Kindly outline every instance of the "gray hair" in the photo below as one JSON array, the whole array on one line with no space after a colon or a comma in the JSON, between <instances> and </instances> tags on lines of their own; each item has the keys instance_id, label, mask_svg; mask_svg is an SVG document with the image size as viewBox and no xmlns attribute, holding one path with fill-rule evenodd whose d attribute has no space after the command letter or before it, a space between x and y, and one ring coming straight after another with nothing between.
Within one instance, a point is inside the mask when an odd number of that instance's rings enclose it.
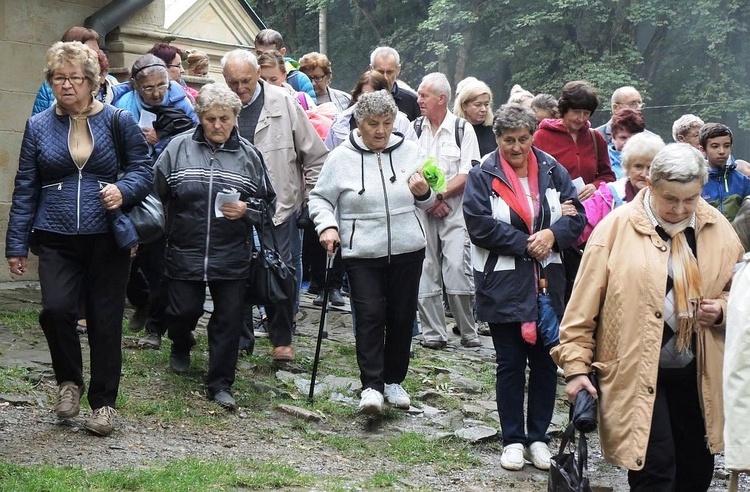
<instances>
[{"instance_id":1,"label":"gray hair","mask_svg":"<svg viewBox=\"0 0 750 492\"><path fill-rule=\"evenodd\" d=\"M378 57L384 56L385 57L394 57L397 66L400 66L400 56L398 52L394 49L390 47L386 46L381 46L372 51L370 58L370 63L371 67L374 66L375 60Z\"/></svg>"},{"instance_id":2,"label":"gray hair","mask_svg":"<svg viewBox=\"0 0 750 492\"><path fill-rule=\"evenodd\" d=\"M451 86L445 74L438 72L433 72L424 76L420 84L420 87L424 86L428 86L431 91L439 95L442 94L446 95L447 101L450 101L451 97Z\"/></svg>"},{"instance_id":3,"label":"gray hair","mask_svg":"<svg viewBox=\"0 0 750 492\"><path fill-rule=\"evenodd\" d=\"M708 177L708 167L706 161L703 156L696 148L689 144L685 143L670 143L660 150L656 155L652 161L649 173L649 177L654 186L656 186L663 181L674 181L682 183L687 183L698 179L702 185L706 184Z\"/></svg>"},{"instance_id":4,"label":"gray hair","mask_svg":"<svg viewBox=\"0 0 750 492\"><path fill-rule=\"evenodd\" d=\"M621 154L621 164L624 170L629 170L631 163L642 160L651 162L656 154L665 147L664 141L657 135L645 132L641 132L634 135L628 139L623 148Z\"/></svg>"},{"instance_id":5,"label":"gray hair","mask_svg":"<svg viewBox=\"0 0 750 492\"><path fill-rule=\"evenodd\" d=\"M538 123L536 117L533 111L529 108L520 104L512 103L502 105L495 111L493 122L493 133L499 137L506 131L513 131L524 128L528 129L531 134L535 133Z\"/></svg>"},{"instance_id":6,"label":"gray hair","mask_svg":"<svg viewBox=\"0 0 750 492\"><path fill-rule=\"evenodd\" d=\"M468 79L463 80L456 86L461 88L459 92L457 88L453 111L454 115L465 118L465 112L462 106L471 102L478 97L485 94L489 95L489 101L490 109L486 114L485 120L482 124L486 126L491 125L493 120L492 111L493 97L492 92L488 86L483 82L471 77L472 81L464 82Z\"/></svg>"},{"instance_id":7,"label":"gray hair","mask_svg":"<svg viewBox=\"0 0 750 492\"><path fill-rule=\"evenodd\" d=\"M512 103L525 105L530 106L530 101L534 98L534 94L527 90L523 88L518 84L516 84L512 87L507 103Z\"/></svg>"},{"instance_id":8,"label":"gray hair","mask_svg":"<svg viewBox=\"0 0 750 492\"><path fill-rule=\"evenodd\" d=\"M395 118L398 109L391 94L385 90L381 90L362 94L358 100L354 112L354 117L358 125L368 117L377 116L375 117L391 116Z\"/></svg>"},{"instance_id":9,"label":"gray hair","mask_svg":"<svg viewBox=\"0 0 750 492\"><path fill-rule=\"evenodd\" d=\"M57 69L61 68L64 64L80 65L85 78L94 90L98 90L101 80L99 60L96 52L87 46L77 41L69 42L56 42L49 48L46 55L45 78L50 85Z\"/></svg>"},{"instance_id":10,"label":"gray hair","mask_svg":"<svg viewBox=\"0 0 750 492\"><path fill-rule=\"evenodd\" d=\"M200 90L195 100L194 107L195 112L200 120L203 114L213 108L228 109L232 111L237 118L242 108L242 103L239 97L228 87L222 84L211 83L203 86Z\"/></svg>"},{"instance_id":11,"label":"gray hair","mask_svg":"<svg viewBox=\"0 0 750 492\"><path fill-rule=\"evenodd\" d=\"M680 135L685 136L694 127L701 127L704 125L704 121L700 118L692 114L684 114L674 122L672 128L672 135L675 142L677 142Z\"/></svg>"},{"instance_id":12,"label":"gray hair","mask_svg":"<svg viewBox=\"0 0 750 492\"><path fill-rule=\"evenodd\" d=\"M628 92L634 92L640 94L636 88L632 86L623 86L616 89L613 93L611 97L611 105L618 104L618 99L624 94Z\"/></svg>"},{"instance_id":13,"label":"gray hair","mask_svg":"<svg viewBox=\"0 0 750 492\"><path fill-rule=\"evenodd\" d=\"M221 60L221 66L223 71L226 64L231 60L243 60L248 62L253 68L257 70L259 66L257 58L251 51L244 49L236 49L229 52L224 55Z\"/></svg>"},{"instance_id":14,"label":"gray hair","mask_svg":"<svg viewBox=\"0 0 750 492\"><path fill-rule=\"evenodd\" d=\"M131 85L135 87L135 85L145 78L154 75L160 75L164 77L166 82L169 82L169 74L165 62L159 58L152 54L145 54L136 59L131 68Z\"/></svg>"}]
</instances>

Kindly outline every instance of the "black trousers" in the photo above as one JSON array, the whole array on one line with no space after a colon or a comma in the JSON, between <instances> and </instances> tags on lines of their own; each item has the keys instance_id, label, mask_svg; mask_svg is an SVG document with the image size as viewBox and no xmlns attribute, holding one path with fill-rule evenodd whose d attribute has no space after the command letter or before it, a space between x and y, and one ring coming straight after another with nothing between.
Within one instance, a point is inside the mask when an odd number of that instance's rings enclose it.
<instances>
[{"instance_id":1,"label":"black trousers","mask_svg":"<svg viewBox=\"0 0 750 492\"><path fill-rule=\"evenodd\" d=\"M705 425L699 401L696 364L694 360L690 365L681 369L659 369L656 395L649 438L644 467L641 471L628 471L628 481L632 491L697 492L709 489L714 469L714 458L707 446Z\"/></svg>"},{"instance_id":2,"label":"black trousers","mask_svg":"<svg viewBox=\"0 0 750 492\"><path fill-rule=\"evenodd\" d=\"M356 346L357 357L363 389L372 388L382 393L386 384L400 383L405 379L408 369L413 324L415 317L424 250L391 257L390 264L387 258L367 259L345 259L344 263L350 284L350 298L357 315Z\"/></svg>"},{"instance_id":3,"label":"black trousers","mask_svg":"<svg viewBox=\"0 0 750 492\"><path fill-rule=\"evenodd\" d=\"M90 349L91 378L88 390L88 399L92 410L106 406L114 407L118 393L122 361L121 345L122 323L130 259L129 251L119 249L110 233L87 235L66 235L37 231L34 238L38 241L39 273L42 295L42 308L39 321L48 343L56 379L59 384L65 381L74 381L79 386L84 384L81 346L76 330L79 302L82 294L85 301L85 317L87 321L87 337Z\"/></svg>"},{"instance_id":4,"label":"black trousers","mask_svg":"<svg viewBox=\"0 0 750 492\"><path fill-rule=\"evenodd\" d=\"M246 279L236 280L214 280L209 282L167 279L167 305L165 318L167 322L169 337L173 342L172 351L182 353L189 352L192 345L191 333L203 313L206 283L210 291L215 306L207 327L209 350L209 365L206 384L210 396L215 395L218 391L230 389L235 379L235 372L238 355L239 340L243 321L243 305L247 283Z\"/></svg>"},{"instance_id":5,"label":"black trousers","mask_svg":"<svg viewBox=\"0 0 750 492\"><path fill-rule=\"evenodd\" d=\"M148 306L148 318L146 324L146 331L163 335L167 329L164 319L166 307L165 279L163 274L166 237L163 236L156 241L146 244L139 245L138 252L131 265L130 276L127 287L127 297L133 306L138 307Z\"/></svg>"},{"instance_id":6,"label":"black trousers","mask_svg":"<svg viewBox=\"0 0 750 492\"><path fill-rule=\"evenodd\" d=\"M304 232L304 245L310 271L310 284L322 291L325 281L325 275L327 260L327 253L320 243L318 235L313 227L307 227ZM340 247L337 251L333 264L329 280L330 288L333 290L341 289L343 283L344 269Z\"/></svg>"}]
</instances>

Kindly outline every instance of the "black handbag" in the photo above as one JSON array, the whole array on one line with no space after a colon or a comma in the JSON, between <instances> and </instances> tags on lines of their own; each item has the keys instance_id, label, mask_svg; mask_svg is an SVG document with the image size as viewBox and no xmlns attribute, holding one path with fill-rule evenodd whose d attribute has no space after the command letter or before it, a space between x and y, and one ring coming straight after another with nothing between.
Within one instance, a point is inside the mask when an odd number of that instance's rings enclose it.
<instances>
[{"instance_id":1,"label":"black handbag","mask_svg":"<svg viewBox=\"0 0 750 492\"><path fill-rule=\"evenodd\" d=\"M163 205L158 196L153 191L138 204L127 210L123 210L134 227L138 235L138 242L141 244L146 244L154 241L161 237L165 231L166 220ZM119 165L122 167L122 143L120 138L119 123L119 116L123 109L117 109L113 115L112 124L112 129L114 136L116 153Z\"/></svg>"},{"instance_id":2,"label":"black handbag","mask_svg":"<svg viewBox=\"0 0 750 492\"><path fill-rule=\"evenodd\" d=\"M569 450L569 446L574 439L575 429L572 421L566 429L562 437L559 453L551 457L548 478L547 492L591 492L587 470L587 444L585 434L580 432L577 446Z\"/></svg>"},{"instance_id":3,"label":"black handbag","mask_svg":"<svg viewBox=\"0 0 750 492\"><path fill-rule=\"evenodd\" d=\"M270 231L273 244L273 248L267 247L264 243L264 232L266 221L270 224L271 217L268 208L264 206L263 219L259 227L259 241L260 245L258 249L253 248L250 263L250 268L246 300L249 304L258 305L270 305L285 301L292 298L296 284L294 275L278 253L278 246L272 226Z\"/></svg>"}]
</instances>

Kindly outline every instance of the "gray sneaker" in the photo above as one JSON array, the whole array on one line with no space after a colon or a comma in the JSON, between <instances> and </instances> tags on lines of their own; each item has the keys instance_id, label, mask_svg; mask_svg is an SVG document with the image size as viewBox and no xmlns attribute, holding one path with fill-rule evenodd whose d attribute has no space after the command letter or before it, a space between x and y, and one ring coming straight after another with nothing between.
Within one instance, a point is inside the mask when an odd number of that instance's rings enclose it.
<instances>
[{"instance_id":1,"label":"gray sneaker","mask_svg":"<svg viewBox=\"0 0 750 492\"><path fill-rule=\"evenodd\" d=\"M156 350L160 350L161 340L162 336L157 333L150 332L146 332L146 334L137 341L137 346L145 348L151 348Z\"/></svg>"},{"instance_id":2,"label":"gray sneaker","mask_svg":"<svg viewBox=\"0 0 750 492\"><path fill-rule=\"evenodd\" d=\"M115 409L109 406L105 406L94 410L92 415L85 423L85 428L94 433L101 436L107 436L112 432L113 428L114 419L117 413Z\"/></svg>"},{"instance_id":3,"label":"gray sneaker","mask_svg":"<svg viewBox=\"0 0 750 492\"><path fill-rule=\"evenodd\" d=\"M61 383L58 390L57 401L55 407L55 413L60 418L67 419L76 417L80 411L80 399L83 391L83 387L79 387L73 381L66 381Z\"/></svg>"}]
</instances>

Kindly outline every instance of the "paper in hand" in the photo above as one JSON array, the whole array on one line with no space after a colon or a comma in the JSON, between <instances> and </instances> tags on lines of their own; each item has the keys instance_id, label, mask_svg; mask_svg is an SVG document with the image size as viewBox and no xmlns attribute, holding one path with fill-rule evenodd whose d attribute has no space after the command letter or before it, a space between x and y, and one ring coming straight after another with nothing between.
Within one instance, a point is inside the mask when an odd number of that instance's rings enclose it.
<instances>
[{"instance_id":1,"label":"paper in hand","mask_svg":"<svg viewBox=\"0 0 750 492\"><path fill-rule=\"evenodd\" d=\"M215 217L224 217L223 213L220 209L223 204L228 203L233 203L238 201L240 197L240 192L219 192L216 197L215 204Z\"/></svg>"}]
</instances>

